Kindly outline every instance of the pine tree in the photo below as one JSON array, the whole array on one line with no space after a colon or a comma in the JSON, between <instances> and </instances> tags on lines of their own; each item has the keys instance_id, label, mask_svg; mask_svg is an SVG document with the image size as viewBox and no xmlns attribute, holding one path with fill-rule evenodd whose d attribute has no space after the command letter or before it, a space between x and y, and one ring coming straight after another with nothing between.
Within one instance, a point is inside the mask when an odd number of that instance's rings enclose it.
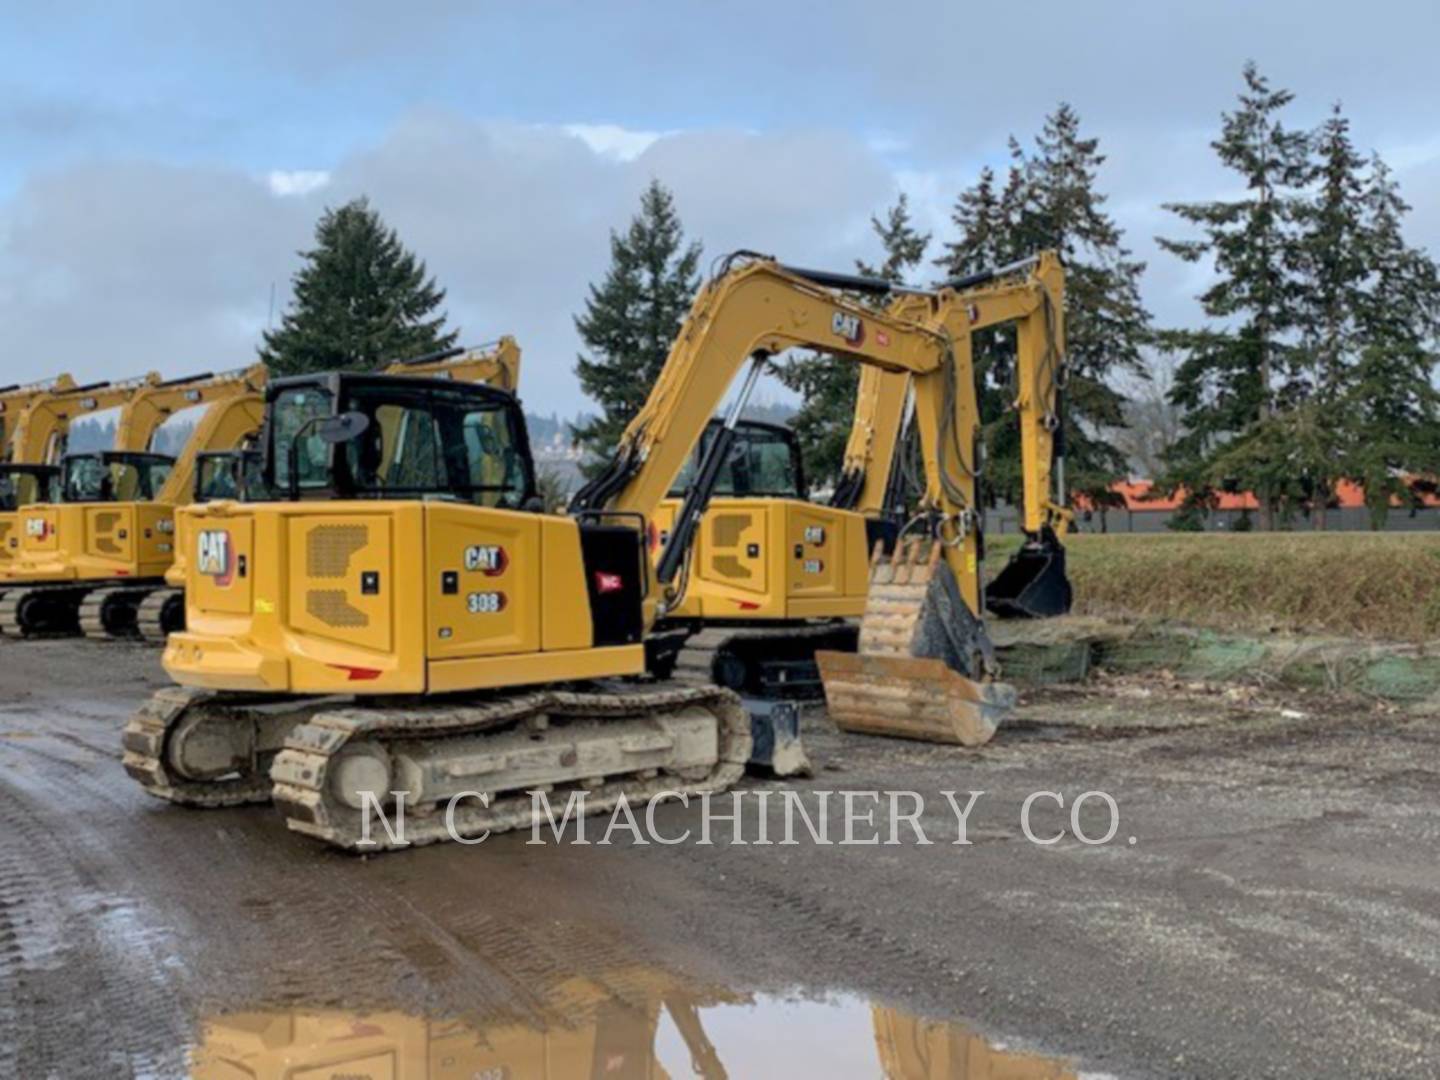
<instances>
[{"instance_id":1,"label":"pine tree","mask_svg":"<svg viewBox=\"0 0 1440 1080\"><path fill-rule=\"evenodd\" d=\"M1369 268L1369 242L1363 219L1364 161L1355 151L1348 122L1337 105L1312 140L1317 191L1299 217L1303 228L1299 250L1303 287L1299 299L1299 345L1291 394L1301 415L1280 425L1296 437L1285 458L1290 486L1298 485L1310 502L1316 527L1324 529L1338 471L1347 417L1341 403L1357 341L1356 315L1364 301Z\"/></svg>"},{"instance_id":2,"label":"pine tree","mask_svg":"<svg viewBox=\"0 0 1440 1080\"><path fill-rule=\"evenodd\" d=\"M364 197L337 208L326 208L316 227L314 249L300 253L305 262L293 279L294 298L278 329L265 332L260 357L276 376L328 370L373 370L393 360L420 355L453 346L459 331L445 331L446 314L436 312L446 295L427 274L425 264L403 246L395 230L389 229Z\"/></svg>"},{"instance_id":3,"label":"pine tree","mask_svg":"<svg viewBox=\"0 0 1440 1080\"><path fill-rule=\"evenodd\" d=\"M1383 528L1393 497L1416 504L1418 486L1410 476L1417 473L1433 479L1440 471L1440 394L1435 385L1440 328L1440 271L1428 255L1407 245L1402 234L1403 218L1409 210L1384 162L1372 156L1362 196L1359 234L1369 286L1355 300L1356 337L1360 350L1345 379L1345 389L1334 409L1344 430L1344 448L1340 465L1341 474L1364 486L1372 528Z\"/></svg>"},{"instance_id":4,"label":"pine tree","mask_svg":"<svg viewBox=\"0 0 1440 1080\"><path fill-rule=\"evenodd\" d=\"M819 487L829 486L838 481L853 420L859 375L857 366L819 353L792 358L778 372L783 383L801 397L801 405L789 423L799 439L808 477ZM911 217L907 196L902 193L881 219L872 215L871 224L886 256L878 266L857 259L857 273L900 284L923 261L931 236L917 231Z\"/></svg>"},{"instance_id":5,"label":"pine tree","mask_svg":"<svg viewBox=\"0 0 1440 1080\"><path fill-rule=\"evenodd\" d=\"M653 180L641 196L641 209L623 233L611 232L611 265L602 283L591 286L584 314L575 318L576 328L594 358L577 357L576 370L582 388L602 409L601 415L576 426L575 438L594 460L608 460L626 426L644 403L664 365L672 343L679 332L699 284L700 243L687 244L671 192Z\"/></svg>"},{"instance_id":6,"label":"pine tree","mask_svg":"<svg viewBox=\"0 0 1440 1080\"><path fill-rule=\"evenodd\" d=\"M1212 145L1223 164L1244 179L1247 195L1231 201L1167 204L1166 208L1202 230L1202 240L1158 240L1162 247L1189 262L1211 259L1220 279L1199 297L1213 325L1201 331L1179 331L1166 335L1166 344L1186 354L1177 374L1173 401L1183 409L1187 433L1177 444L1171 483L1185 482L1194 490L1216 481L1212 464L1219 447L1264 425L1291 393L1296 357L1292 333L1302 320L1299 269L1303 261L1298 229L1304 213L1303 190L1311 179L1308 134L1285 127L1279 115L1294 97L1289 91L1273 89L1253 63L1246 65L1239 108L1223 117L1221 136ZM1238 453L1240 445L1226 446L1226 458L1237 482L1256 491L1260 504L1260 528L1272 528L1274 503L1288 492L1286 464L1266 455L1284 440L1265 436L1251 440L1253 454Z\"/></svg>"},{"instance_id":7,"label":"pine tree","mask_svg":"<svg viewBox=\"0 0 1440 1080\"><path fill-rule=\"evenodd\" d=\"M1099 170L1106 159L1096 138L1083 137L1077 111L1063 102L1046 120L1030 151L1012 138L1006 187L997 195L993 170L983 170L976 186L959 195L952 217L959 234L939 261L946 277L956 277L1022 258L1046 248L1058 251L1067 269L1066 329L1069 382L1066 399L1070 486L1098 502L1107 501L1111 484L1126 473L1125 456L1105 432L1125 426L1125 399L1111 383L1123 371L1143 378L1146 368L1142 351L1152 338L1150 318L1138 290L1145 267L1124 244L1122 232L1104 208L1106 196L1097 190ZM981 407L988 437L991 491L1012 501L1019 497L1018 430L1005 411L1013 397L1009 384L1014 358L1013 335L1002 332L975 342L977 375L981 382Z\"/></svg>"}]
</instances>

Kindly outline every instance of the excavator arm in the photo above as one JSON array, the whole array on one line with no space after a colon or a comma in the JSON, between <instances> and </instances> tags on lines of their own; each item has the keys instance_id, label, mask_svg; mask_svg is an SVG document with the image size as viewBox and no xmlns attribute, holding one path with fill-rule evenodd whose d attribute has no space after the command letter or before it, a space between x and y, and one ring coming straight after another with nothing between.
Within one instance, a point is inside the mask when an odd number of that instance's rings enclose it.
<instances>
[{"instance_id":1,"label":"excavator arm","mask_svg":"<svg viewBox=\"0 0 1440 1080\"><path fill-rule=\"evenodd\" d=\"M131 427L131 436L138 436L141 427L152 423L152 417L171 414L177 408L204 406L204 411L155 501L164 505L177 505L187 502L193 489L197 454L235 449L259 428L264 416L264 392L268 371L262 363L250 367L179 384L150 396L144 408L145 417Z\"/></svg>"},{"instance_id":2,"label":"excavator arm","mask_svg":"<svg viewBox=\"0 0 1440 1080\"><path fill-rule=\"evenodd\" d=\"M39 403L75 389L76 385L70 375L61 375L56 378L23 385L17 384L0 388L0 461L13 461L30 464L40 464L40 462L25 462L15 456L16 446L14 442L18 420L27 411Z\"/></svg>"},{"instance_id":3,"label":"excavator arm","mask_svg":"<svg viewBox=\"0 0 1440 1080\"><path fill-rule=\"evenodd\" d=\"M946 302L945 324L956 339L1002 324L1015 325L1016 351L1011 408L1020 426L1022 489L1020 524L1025 536L1022 548L989 584L985 601L992 612L1006 617L1049 617L1067 613L1073 603L1062 540L1068 532L1074 515L1065 505L1062 400L1064 380L1064 271L1056 254L1047 251L1029 259L950 284L954 292Z\"/></svg>"},{"instance_id":4,"label":"excavator arm","mask_svg":"<svg viewBox=\"0 0 1440 1080\"><path fill-rule=\"evenodd\" d=\"M115 408L123 408L133 397L161 384L160 376L152 372L137 378L112 382L101 382L78 387L72 386L63 392L39 396L21 411L13 432L11 445L12 459L19 462L55 465L63 455L63 443L73 421L80 417Z\"/></svg>"},{"instance_id":5,"label":"excavator arm","mask_svg":"<svg viewBox=\"0 0 1440 1080\"><path fill-rule=\"evenodd\" d=\"M892 486L911 385L910 376L866 365L860 373L855 412L842 466L842 470L831 505L856 511L870 518L880 517L889 509Z\"/></svg>"}]
</instances>

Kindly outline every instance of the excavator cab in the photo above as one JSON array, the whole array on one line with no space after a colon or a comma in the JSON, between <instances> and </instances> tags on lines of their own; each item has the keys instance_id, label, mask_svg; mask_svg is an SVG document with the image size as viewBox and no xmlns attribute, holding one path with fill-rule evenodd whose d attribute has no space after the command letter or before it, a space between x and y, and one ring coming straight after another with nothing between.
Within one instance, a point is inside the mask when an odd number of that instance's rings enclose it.
<instances>
[{"instance_id":1,"label":"excavator cab","mask_svg":"<svg viewBox=\"0 0 1440 1080\"><path fill-rule=\"evenodd\" d=\"M239 450L207 452L196 454L194 502L200 504L226 499L244 501L260 501L268 495L263 482L263 457L258 449L248 448Z\"/></svg>"},{"instance_id":2,"label":"excavator cab","mask_svg":"<svg viewBox=\"0 0 1440 1080\"><path fill-rule=\"evenodd\" d=\"M60 470L58 466L0 463L0 513L9 513L31 504L55 501L58 497Z\"/></svg>"},{"instance_id":3,"label":"excavator cab","mask_svg":"<svg viewBox=\"0 0 1440 1080\"><path fill-rule=\"evenodd\" d=\"M439 499L507 510L536 510L540 508L523 412L513 395L487 386L421 378L334 373L276 381L267 392L267 420L262 437L261 484L280 501L356 499Z\"/></svg>"},{"instance_id":4,"label":"excavator cab","mask_svg":"<svg viewBox=\"0 0 1440 1080\"><path fill-rule=\"evenodd\" d=\"M163 487L176 463L174 458L165 454L98 451L68 455L63 462L59 502L66 503L152 502Z\"/></svg>"},{"instance_id":5,"label":"excavator cab","mask_svg":"<svg viewBox=\"0 0 1440 1080\"><path fill-rule=\"evenodd\" d=\"M734 439L716 477L713 497L776 498L808 501L809 494L800 447L794 432L785 426L742 418L737 425ZM723 427L723 421L717 418L711 420L693 454L671 488L670 497L681 498L694 480L698 469Z\"/></svg>"}]
</instances>

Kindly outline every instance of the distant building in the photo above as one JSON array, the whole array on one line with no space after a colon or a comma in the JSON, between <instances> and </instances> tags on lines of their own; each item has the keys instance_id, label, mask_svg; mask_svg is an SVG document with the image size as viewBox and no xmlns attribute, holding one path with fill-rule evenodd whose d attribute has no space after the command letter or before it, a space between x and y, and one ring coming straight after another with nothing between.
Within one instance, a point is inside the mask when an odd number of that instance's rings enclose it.
<instances>
[{"instance_id":1,"label":"distant building","mask_svg":"<svg viewBox=\"0 0 1440 1080\"><path fill-rule=\"evenodd\" d=\"M1123 506L1103 509L1089 506L1082 497L1075 500L1077 527L1084 532L1159 532L1168 530L1170 520L1182 507L1184 492L1162 496L1153 494L1153 483L1146 479L1115 484L1112 489L1123 501ZM1341 481L1326 511L1325 531L1368 531L1371 525L1362 487L1347 481ZM1222 493L1217 494L1214 507L1202 512L1205 531L1233 531L1237 523L1248 515L1251 526L1258 527L1259 502L1252 492ZM1415 510L1395 499L1386 523L1386 531L1423 531L1440 529L1440 496L1421 494L1422 506ZM1292 530L1310 530L1316 527L1314 515L1296 511L1285 526Z\"/></svg>"}]
</instances>

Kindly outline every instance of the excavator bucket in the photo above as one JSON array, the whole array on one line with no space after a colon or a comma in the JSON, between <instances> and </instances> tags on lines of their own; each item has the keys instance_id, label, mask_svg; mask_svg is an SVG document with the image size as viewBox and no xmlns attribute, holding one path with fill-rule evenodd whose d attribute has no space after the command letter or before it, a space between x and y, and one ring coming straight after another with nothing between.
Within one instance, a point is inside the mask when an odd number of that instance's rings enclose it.
<instances>
[{"instance_id":1,"label":"excavator bucket","mask_svg":"<svg viewBox=\"0 0 1440 1080\"><path fill-rule=\"evenodd\" d=\"M965 602L950 567L940 559L940 545L932 543L927 554L920 541L911 541L889 558L877 552L871 567L870 589L857 653L817 652L830 718L843 730L970 746L986 744L1015 705L1016 693L1012 686L979 680L993 665L993 651L982 625Z\"/></svg>"},{"instance_id":2,"label":"excavator bucket","mask_svg":"<svg viewBox=\"0 0 1440 1080\"><path fill-rule=\"evenodd\" d=\"M1027 540L986 589L986 606L997 615L1008 618L1047 618L1066 614L1072 609L1073 593L1066 569L1066 553L1052 529L1047 526L1040 531L1039 538Z\"/></svg>"}]
</instances>

